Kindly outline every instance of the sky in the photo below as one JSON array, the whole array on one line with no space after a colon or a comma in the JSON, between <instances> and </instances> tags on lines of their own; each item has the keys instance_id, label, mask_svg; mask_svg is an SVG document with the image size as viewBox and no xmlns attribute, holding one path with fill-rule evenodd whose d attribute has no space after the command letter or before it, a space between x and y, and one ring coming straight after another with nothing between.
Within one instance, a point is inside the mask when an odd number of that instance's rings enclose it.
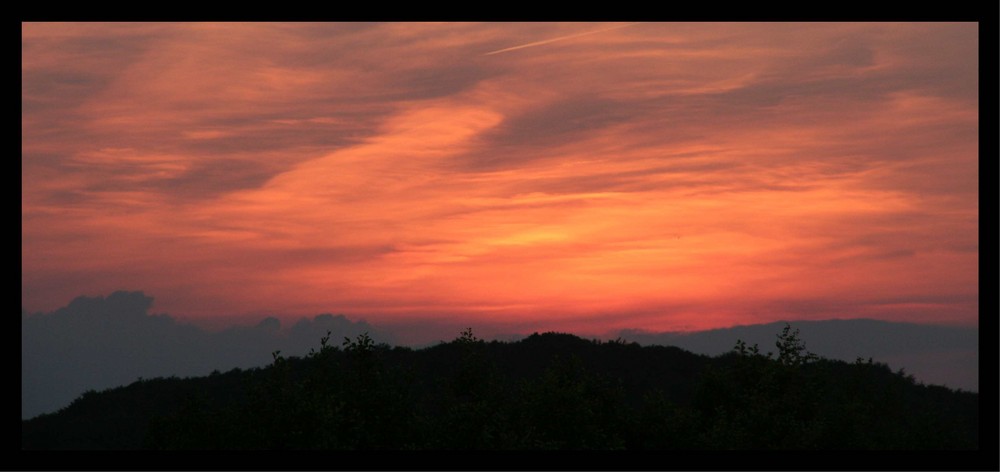
<instances>
[{"instance_id":1,"label":"sky","mask_svg":"<svg viewBox=\"0 0 1000 472\"><path fill-rule=\"evenodd\" d=\"M857 318L978 326L978 25L972 23L117 23L22 23L22 129L22 311L54 311L81 295L100 296L124 289L154 296L153 311L200 323L335 313L389 327L488 326L497 333L549 330L590 334L620 329L698 330L775 321Z\"/></svg>"}]
</instances>

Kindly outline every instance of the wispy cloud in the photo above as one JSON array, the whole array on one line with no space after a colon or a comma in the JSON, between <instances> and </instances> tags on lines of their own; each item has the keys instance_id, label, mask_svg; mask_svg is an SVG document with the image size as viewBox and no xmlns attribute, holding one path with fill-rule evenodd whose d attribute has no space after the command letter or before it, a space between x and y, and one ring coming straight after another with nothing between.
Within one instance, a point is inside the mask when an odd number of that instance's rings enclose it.
<instances>
[{"instance_id":1,"label":"wispy cloud","mask_svg":"<svg viewBox=\"0 0 1000 472\"><path fill-rule=\"evenodd\" d=\"M870 317L975 324L978 277L978 31L975 24L738 24L383 24L153 24L89 25L28 23L22 37L22 297L25 308L48 311L80 294L137 288L156 294L158 307L179 316L208 317L268 310L296 315L338 310L388 322L487 317L551 327L668 329L811 316L822 306ZM931 295L954 301L904 312L876 301L876 296L906 299ZM541 47L561 40L574 47Z\"/></svg>"}]
</instances>

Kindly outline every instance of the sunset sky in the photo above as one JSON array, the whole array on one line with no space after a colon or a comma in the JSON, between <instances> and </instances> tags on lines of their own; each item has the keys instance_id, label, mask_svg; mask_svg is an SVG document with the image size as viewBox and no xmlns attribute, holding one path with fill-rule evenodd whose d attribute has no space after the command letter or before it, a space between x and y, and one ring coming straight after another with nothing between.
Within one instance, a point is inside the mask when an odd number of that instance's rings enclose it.
<instances>
[{"instance_id":1,"label":"sunset sky","mask_svg":"<svg viewBox=\"0 0 1000 472\"><path fill-rule=\"evenodd\" d=\"M54 310L76 297L139 289L155 298L153 311L196 322L339 313L377 325L462 324L512 332L546 329L591 334L617 329L694 330L788 319L866 318L975 326L978 322L978 26L974 23L391 23L22 24L22 308L29 313Z\"/></svg>"}]
</instances>

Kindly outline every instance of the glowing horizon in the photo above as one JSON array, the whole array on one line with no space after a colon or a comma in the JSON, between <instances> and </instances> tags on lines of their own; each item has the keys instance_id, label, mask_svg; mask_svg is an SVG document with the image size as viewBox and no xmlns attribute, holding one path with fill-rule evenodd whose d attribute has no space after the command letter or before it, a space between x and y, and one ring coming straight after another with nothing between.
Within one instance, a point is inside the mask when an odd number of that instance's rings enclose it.
<instances>
[{"instance_id":1,"label":"glowing horizon","mask_svg":"<svg viewBox=\"0 0 1000 472\"><path fill-rule=\"evenodd\" d=\"M307 316L329 312L386 324L456 321L579 331L703 329L788 319L859 318L978 325L978 27L975 23L585 24L573 23L123 24L23 23L22 28L22 308L29 312L54 310L80 295L105 295L117 290L141 290L155 298L155 311L193 320L256 315Z\"/></svg>"}]
</instances>

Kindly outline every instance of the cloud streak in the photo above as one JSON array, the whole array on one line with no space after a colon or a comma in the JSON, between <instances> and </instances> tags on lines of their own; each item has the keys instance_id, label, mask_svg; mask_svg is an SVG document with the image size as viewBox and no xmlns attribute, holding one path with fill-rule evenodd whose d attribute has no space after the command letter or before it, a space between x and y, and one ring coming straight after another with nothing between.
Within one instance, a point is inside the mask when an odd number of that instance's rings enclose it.
<instances>
[{"instance_id":1,"label":"cloud streak","mask_svg":"<svg viewBox=\"0 0 1000 472\"><path fill-rule=\"evenodd\" d=\"M563 41L580 37L604 32L634 25L639 23L626 23L628 24L619 25L592 31L582 33L578 33L540 41L533 42L489 52L484 54L484 56L488 56L537 46L549 44L554 42Z\"/></svg>"}]
</instances>

